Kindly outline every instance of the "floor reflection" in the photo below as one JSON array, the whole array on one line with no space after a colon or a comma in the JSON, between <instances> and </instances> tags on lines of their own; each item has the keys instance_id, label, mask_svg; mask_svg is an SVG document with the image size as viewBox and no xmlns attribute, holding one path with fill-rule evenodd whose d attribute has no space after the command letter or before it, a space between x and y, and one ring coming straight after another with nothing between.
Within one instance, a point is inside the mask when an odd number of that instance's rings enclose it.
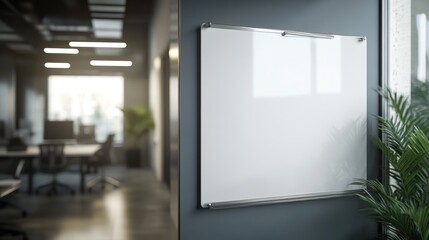
<instances>
[{"instance_id":1,"label":"floor reflection","mask_svg":"<svg viewBox=\"0 0 429 240\"><path fill-rule=\"evenodd\" d=\"M18 214L11 210L1 211L0 220L5 219L26 231L30 240L162 240L177 240L177 231L171 219L169 211L169 196L166 187L156 180L152 172L148 170L130 170L120 167L110 169L109 175L121 180L122 185L121 189L109 189L104 192L97 190L90 194L71 196L65 193L57 196L48 197L43 195L39 196L29 196L23 193L15 194L11 200L27 209L29 216L25 219L20 218ZM77 174L70 173L60 176L60 180L72 184L79 178ZM36 184L42 183L50 179L43 176L36 176Z\"/></svg>"}]
</instances>

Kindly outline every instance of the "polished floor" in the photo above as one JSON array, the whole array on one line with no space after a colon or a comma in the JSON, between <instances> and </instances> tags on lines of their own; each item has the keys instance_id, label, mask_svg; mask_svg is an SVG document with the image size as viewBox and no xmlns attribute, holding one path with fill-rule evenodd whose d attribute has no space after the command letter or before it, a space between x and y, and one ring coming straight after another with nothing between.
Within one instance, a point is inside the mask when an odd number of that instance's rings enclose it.
<instances>
[{"instance_id":1,"label":"polished floor","mask_svg":"<svg viewBox=\"0 0 429 240\"><path fill-rule=\"evenodd\" d=\"M83 195L79 194L72 196L64 192L50 197L42 194L37 196L29 196L24 193L17 193L9 199L19 205L24 207L28 212L28 218L21 218L16 211L3 209L0 213L0 222L6 220L27 233L30 240L173 240L177 239L177 231L171 219L169 211L169 197L167 188L155 179L154 175L150 170L131 169L131 170L121 167L115 167L109 171L111 175L119 179L123 185L119 189L95 190L91 193ZM66 183L76 183L72 185L77 189L78 174L67 173L62 175L59 179ZM35 180L36 185L50 180L47 176L37 176ZM4 238L0 239L20 239L18 238Z\"/></svg>"}]
</instances>

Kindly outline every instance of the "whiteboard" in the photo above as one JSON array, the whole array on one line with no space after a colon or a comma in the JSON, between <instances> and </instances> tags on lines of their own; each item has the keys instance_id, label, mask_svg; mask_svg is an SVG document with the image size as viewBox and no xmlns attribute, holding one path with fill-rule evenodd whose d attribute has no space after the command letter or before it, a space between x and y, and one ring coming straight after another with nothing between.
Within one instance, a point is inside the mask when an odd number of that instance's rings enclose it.
<instances>
[{"instance_id":1,"label":"whiteboard","mask_svg":"<svg viewBox=\"0 0 429 240\"><path fill-rule=\"evenodd\" d=\"M349 193L361 187L350 184L357 179L367 179L367 135L366 131L367 107L367 98L366 41L360 37L352 36L335 36L331 39L290 35L283 36L274 32L210 26L201 28L201 113L200 118L201 203L201 207L210 207L216 204L234 204L282 199L295 200Z\"/></svg>"}]
</instances>

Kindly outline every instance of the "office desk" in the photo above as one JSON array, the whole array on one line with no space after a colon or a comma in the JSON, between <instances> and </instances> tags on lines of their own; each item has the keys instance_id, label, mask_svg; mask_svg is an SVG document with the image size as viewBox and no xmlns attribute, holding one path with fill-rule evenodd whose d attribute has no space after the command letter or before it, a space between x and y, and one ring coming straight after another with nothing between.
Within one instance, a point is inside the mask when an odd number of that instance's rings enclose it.
<instances>
[{"instance_id":1,"label":"office desk","mask_svg":"<svg viewBox=\"0 0 429 240\"><path fill-rule=\"evenodd\" d=\"M90 157L100 148L100 144L95 144L81 145L78 144L74 145L66 145L64 149L64 156L72 158L79 158L80 184L80 192L83 193L85 192L85 171L84 166L87 162ZM39 146L29 146L26 151L8 151L4 148L0 148L0 160L17 160L24 159L28 167L28 178L29 176L28 185L28 193L31 194L33 189L34 160L38 158L39 154Z\"/></svg>"}]
</instances>

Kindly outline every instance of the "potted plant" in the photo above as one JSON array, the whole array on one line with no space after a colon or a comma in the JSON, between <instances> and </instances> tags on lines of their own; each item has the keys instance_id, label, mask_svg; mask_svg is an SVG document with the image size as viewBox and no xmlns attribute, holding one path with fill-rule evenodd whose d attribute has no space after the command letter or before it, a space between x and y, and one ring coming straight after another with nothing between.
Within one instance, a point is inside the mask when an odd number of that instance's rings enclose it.
<instances>
[{"instance_id":1,"label":"potted plant","mask_svg":"<svg viewBox=\"0 0 429 240\"><path fill-rule=\"evenodd\" d=\"M144 161L144 166L148 166L148 159L141 159L141 150L138 145L141 143L141 139L153 129L155 125L151 114L149 110L144 106L135 106L133 107L128 107L121 109L124 114L124 130L126 135L130 137L131 142L130 146L126 150L126 163L128 167L141 167Z\"/></svg>"},{"instance_id":2,"label":"potted plant","mask_svg":"<svg viewBox=\"0 0 429 240\"><path fill-rule=\"evenodd\" d=\"M377 138L376 142L389 163L385 170L391 180L388 184L384 184L378 180L362 180L357 183L366 186L365 192L357 195L368 204L367 211L376 221L384 226L386 230L383 234L383 239L406 240L429 240L429 141L428 137L429 129L429 112L427 106L418 107L410 104L409 99L389 90L383 90L379 93L386 100L393 112L392 116L386 117L378 117L379 127L385 139Z\"/></svg>"}]
</instances>

